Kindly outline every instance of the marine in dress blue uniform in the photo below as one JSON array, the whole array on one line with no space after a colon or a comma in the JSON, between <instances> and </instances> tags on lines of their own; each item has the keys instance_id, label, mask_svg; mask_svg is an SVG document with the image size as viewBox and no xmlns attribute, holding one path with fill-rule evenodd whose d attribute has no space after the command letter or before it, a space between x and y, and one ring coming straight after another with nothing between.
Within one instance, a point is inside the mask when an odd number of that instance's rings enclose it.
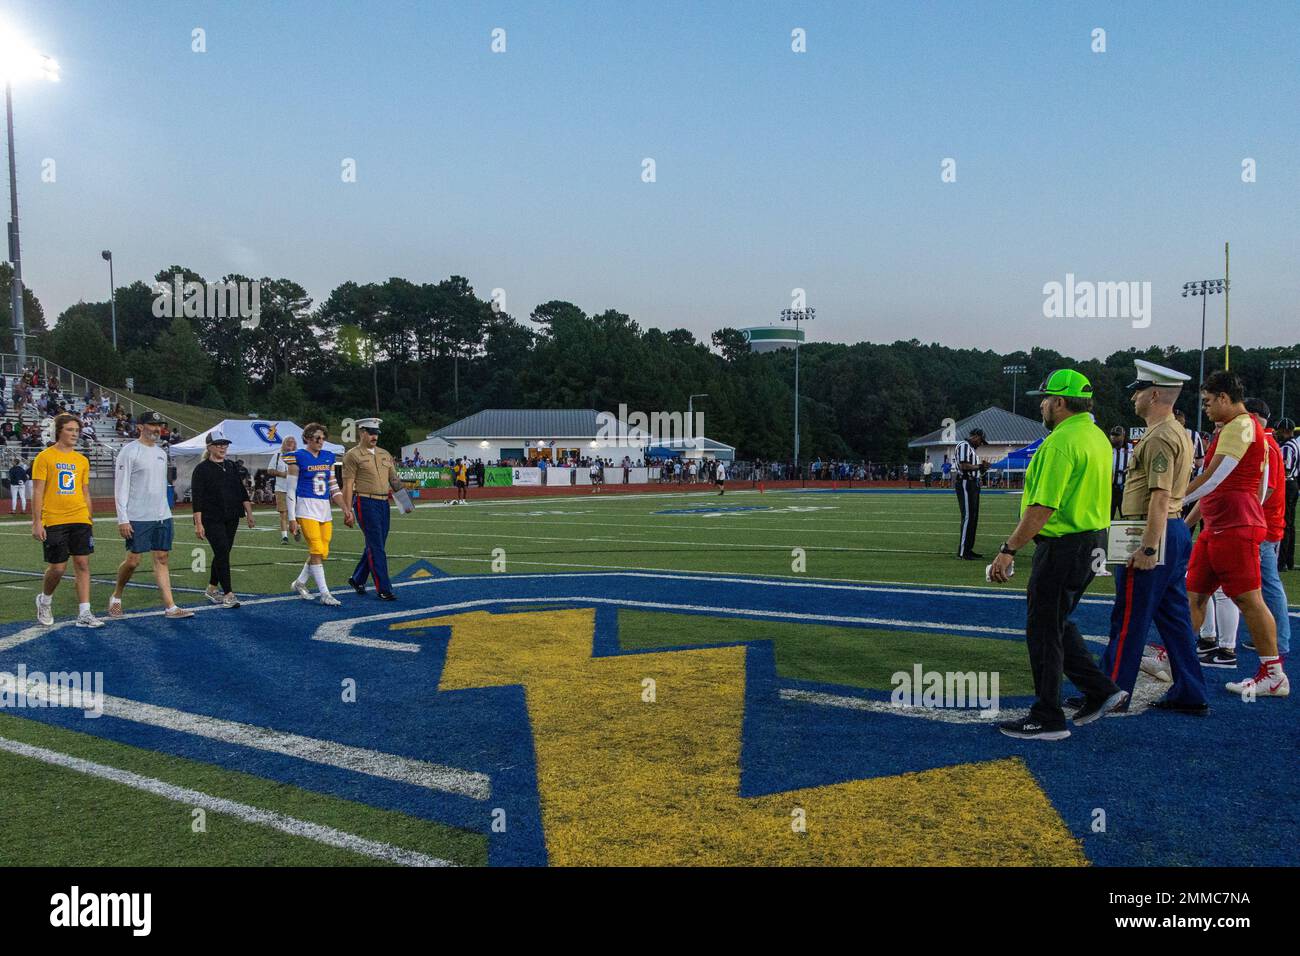
<instances>
[{"instance_id":1,"label":"marine in dress blue uniform","mask_svg":"<svg viewBox=\"0 0 1300 956\"><path fill-rule=\"evenodd\" d=\"M1188 435L1173 415L1172 406L1188 376L1150 362L1136 360L1137 380L1130 385L1137 414L1148 422L1146 432L1130 456L1120 511L1124 519L1148 522L1143 544L1127 565L1119 567L1115 576L1116 597L1111 619L1110 640L1100 660L1101 669L1124 691L1133 692L1150 628L1154 624L1166 647L1173 680L1172 689L1154 707L1185 713L1203 714L1208 711L1205 681L1197 655L1186 587L1186 571L1192 548L1191 534L1181 516L1182 500L1192 473L1194 450ZM1163 529L1163 564L1154 564ZM1163 514L1149 514L1158 506Z\"/></svg>"},{"instance_id":2,"label":"marine in dress blue uniform","mask_svg":"<svg viewBox=\"0 0 1300 956\"><path fill-rule=\"evenodd\" d=\"M372 578L379 599L396 600L389 577L386 552L386 541L390 525L390 492L401 487L392 455L377 445L382 420L376 418L365 418L357 421L360 436L358 443L344 455L342 462L344 499L351 501L365 539L365 549L348 582L360 594L366 593L366 581Z\"/></svg>"}]
</instances>

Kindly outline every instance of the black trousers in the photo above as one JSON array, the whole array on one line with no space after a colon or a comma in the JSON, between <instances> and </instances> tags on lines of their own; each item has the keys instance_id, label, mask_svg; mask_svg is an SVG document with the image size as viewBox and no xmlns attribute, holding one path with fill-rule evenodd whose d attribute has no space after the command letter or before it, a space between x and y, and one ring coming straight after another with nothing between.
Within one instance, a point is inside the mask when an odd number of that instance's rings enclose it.
<instances>
[{"instance_id":1,"label":"black trousers","mask_svg":"<svg viewBox=\"0 0 1300 956\"><path fill-rule=\"evenodd\" d=\"M1116 483L1112 485L1111 516L1112 520L1118 517L1122 514L1121 508L1124 490L1124 485Z\"/></svg>"},{"instance_id":2,"label":"black trousers","mask_svg":"<svg viewBox=\"0 0 1300 956\"><path fill-rule=\"evenodd\" d=\"M960 518L959 544L957 552L959 556L969 553L974 550L976 534L979 516L980 486L978 478L958 477L955 481L955 489L959 504Z\"/></svg>"},{"instance_id":3,"label":"black trousers","mask_svg":"<svg viewBox=\"0 0 1300 956\"><path fill-rule=\"evenodd\" d=\"M1286 481L1285 490L1285 518L1286 528L1281 543L1279 553L1279 569L1294 569L1297 497L1300 496L1300 482L1293 478Z\"/></svg>"},{"instance_id":4,"label":"black trousers","mask_svg":"<svg viewBox=\"0 0 1300 956\"><path fill-rule=\"evenodd\" d=\"M217 515L203 514L203 524L205 533L213 553L209 584L220 587L223 593L233 593L231 581L230 554L239 524L239 518L225 519Z\"/></svg>"},{"instance_id":5,"label":"black trousers","mask_svg":"<svg viewBox=\"0 0 1300 956\"><path fill-rule=\"evenodd\" d=\"M1078 628L1069 618L1095 575L1096 550L1101 549L1104 558L1106 535L1104 531L1088 531L1052 538L1038 537L1027 588L1028 605L1026 639L1036 697L1029 716L1050 729L1064 729L1065 720L1059 699L1063 672L1088 700L1102 700L1119 690L1118 686L1099 669Z\"/></svg>"}]
</instances>

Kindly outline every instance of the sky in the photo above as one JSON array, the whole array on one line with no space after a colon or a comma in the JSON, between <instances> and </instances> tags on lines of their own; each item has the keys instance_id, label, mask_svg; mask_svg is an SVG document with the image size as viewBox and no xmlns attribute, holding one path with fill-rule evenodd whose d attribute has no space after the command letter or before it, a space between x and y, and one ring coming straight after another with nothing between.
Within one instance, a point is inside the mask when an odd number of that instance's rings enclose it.
<instances>
[{"instance_id":1,"label":"sky","mask_svg":"<svg viewBox=\"0 0 1300 956\"><path fill-rule=\"evenodd\" d=\"M339 283L466 276L482 298L504 289L506 310L522 320L538 302L565 298L592 314L613 307L645 327L686 328L705 340L715 328L774 324L800 288L817 316L809 339L844 342L908 339L1008 352L1043 345L1080 358L1132 347L1198 344L1201 302L1180 296L1184 281L1224 276L1224 242L1231 242L1232 342L1245 345L1296 345L1300 240L1300 4L1287 2L1095 4L998 3L462 2L85 2L2 2L0 22L61 63L61 82L23 80L13 88L24 277L52 319L73 302L107 299L108 273L99 251L112 249L118 286L181 263L214 280L229 272L296 279L319 303ZM1077 282L1150 282L1148 316L1044 317L1044 286ZM1210 299L1209 344L1222 343L1223 297ZM1255 182L1243 182L1243 160L1254 160ZM505 52L492 51L495 29L504 30ZM355 182L344 182L344 161L355 161Z\"/></svg>"}]
</instances>

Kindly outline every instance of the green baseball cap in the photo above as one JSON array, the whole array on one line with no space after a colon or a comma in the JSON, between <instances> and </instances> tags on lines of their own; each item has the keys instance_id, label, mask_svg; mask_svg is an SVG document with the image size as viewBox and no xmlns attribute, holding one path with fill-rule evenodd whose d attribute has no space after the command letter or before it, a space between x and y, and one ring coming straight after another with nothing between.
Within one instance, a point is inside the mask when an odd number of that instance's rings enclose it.
<instances>
[{"instance_id":1,"label":"green baseball cap","mask_svg":"<svg viewBox=\"0 0 1300 956\"><path fill-rule=\"evenodd\" d=\"M1043 395L1059 397L1093 398L1093 390L1088 378L1077 371L1070 369L1058 369L1051 372L1036 390L1031 390L1025 393L1032 396Z\"/></svg>"}]
</instances>

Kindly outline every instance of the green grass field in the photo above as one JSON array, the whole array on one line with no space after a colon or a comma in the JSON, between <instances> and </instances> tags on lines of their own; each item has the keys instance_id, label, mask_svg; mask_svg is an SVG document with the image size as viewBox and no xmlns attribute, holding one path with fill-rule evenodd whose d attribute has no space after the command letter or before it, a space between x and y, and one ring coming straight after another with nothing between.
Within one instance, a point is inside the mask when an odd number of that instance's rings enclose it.
<instances>
[{"instance_id":1,"label":"green grass field","mask_svg":"<svg viewBox=\"0 0 1300 956\"><path fill-rule=\"evenodd\" d=\"M409 517L394 514L388 552L393 572L422 559L454 575L491 574L495 548L504 550L507 572L528 574L600 570L663 570L986 588L983 563L955 559L957 507L952 494L810 494L733 490L720 500L709 492L479 499L462 508L427 502ZM220 813L208 813L206 834L195 834L188 805L11 752L0 752L0 772L6 781L6 815L0 830L0 861L7 863L372 864L376 858ZM452 862L476 865L487 859L484 836L212 766L8 715L0 715L0 737L77 757ZM917 659L940 670L998 670L1005 695L1028 694L1031 684L1022 643L899 630L863 630L791 623L762 625L762 637L773 641L777 670L784 678L888 690L890 673ZM257 530L240 529L234 555L234 582L240 595L285 594L305 557L301 544L282 544L274 511L257 512ZM620 610L619 635L624 650L753 640L753 621L651 612ZM40 549L21 517L0 519L0 624L30 623L42 568ZM182 604L200 602L208 551L194 536L188 514L180 515L172 561L172 579ZM96 521L97 551L92 560L92 606L102 614L123 549L111 516ZM1019 497L989 494L984 496L977 549L990 556L1015 523ZM339 592L362 550L362 535L337 521L327 578ZM158 606L146 557L124 601L127 610ZM75 601L70 573L55 596L56 619L73 616ZM79 829L75 840L59 839L69 819L93 819L97 826ZM1094 597L1112 593L1111 579L1101 578L1089 590ZM795 571L795 548L805 550L806 569ZM1022 592L1027 566L1007 588ZM1294 599L1300 585L1292 574L1283 576ZM717 506L764 510L708 511Z\"/></svg>"},{"instance_id":2,"label":"green grass field","mask_svg":"<svg viewBox=\"0 0 1300 956\"><path fill-rule=\"evenodd\" d=\"M539 573L593 570L658 570L794 576L866 582L904 582L986 587L983 564L956 560L957 505L952 494L829 495L735 490L720 498L710 492L633 495L612 494L473 501L465 508L425 502L411 516L394 515L387 551L394 571L415 560L426 560L452 574L490 573L495 548L506 550L507 571ZM233 584L240 594L285 593L305 558L301 544L281 544L277 513L264 509L256 513L257 529L240 528L233 554ZM42 565L40 545L29 536L29 522L18 517L0 520L4 559L0 563L0 623L29 619ZM111 516L96 518L97 550L92 559L92 602L97 611L104 608L123 549ZM179 588L202 589L207 583L207 572L193 570L197 548L206 563L207 549L196 538L187 512L177 518L171 581ZM984 495L977 548L990 556L1015 524L1018 496ZM336 520L326 577L339 588L364 549L362 534ZM152 589L132 587L123 600L127 610L157 603ZM735 508L764 506L764 510L672 515L657 512L715 507ZM69 580L56 596L56 613L66 614L73 599ZM145 586L153 582L146 557L134 581ZM794 548L806 551L805 571L792 570ZM1110 582L1099 578L1092 592L1106 594Z\"/></svg>"}]
</instances>

